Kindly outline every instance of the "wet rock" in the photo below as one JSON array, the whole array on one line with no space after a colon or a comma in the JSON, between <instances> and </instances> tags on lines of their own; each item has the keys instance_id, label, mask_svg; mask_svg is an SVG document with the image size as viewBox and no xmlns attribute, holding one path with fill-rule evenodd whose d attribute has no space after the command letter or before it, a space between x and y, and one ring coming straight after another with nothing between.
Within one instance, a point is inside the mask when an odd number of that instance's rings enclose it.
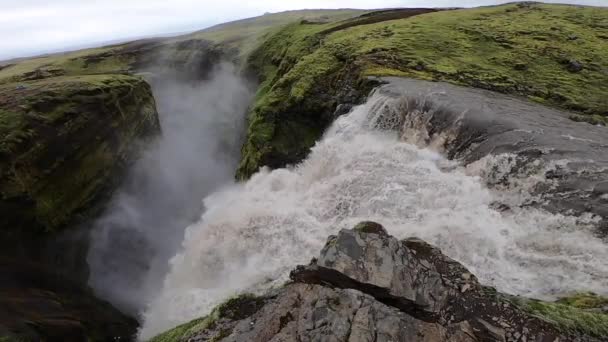
<instances>
[{"instance_id":1,"label":"wet rock","mask_svg":"<svg viewBox=\"0 0 608 342\"><path fill-rule=\"evenodd\" d=\"M371 233L381 235L388 235L388 233L384 228L383 226L377 223L368 221L365 221L358 224L354 227L355 232L366 233Z\"/></svg>"},{"instance_id":2,"label":"wet rock","mask_svg":"<svg viewBox=\"0 0 608 342\"><path fill-rule=\"evenodd\" d=\"M400 129L402 134L413 132L425 139L415 142L423 146L433 146L450 158L459 161L466 166L487 158L498 157L485 172L484 177L489 187L502 188L518 188L517 182L538 178L534 186L524 189L540 200L527 204L556 213L566 213L578 216L590 213L605 221L608 217L606 189L608 182L608 162L605 157L608 140L607 128L576 123L568 118L571 114L527 101L478 89L469 89L448 84L391 77L382 78L387 84L379 89L382 94L404 101L400 108L407 108L404 113L398 113L400 118L391 129Z\"/></svg>"},{"instance_id":3,"label":"wet rock","mask_svg":"<svg viewBox=\"0 0 608 342\"><path fill-rule=\"evenodd\" d=\"M603 182L596 185L593 190L593 193L597 195L603 195L608 194L608 182Z\"/></svg>"}]
</instances>

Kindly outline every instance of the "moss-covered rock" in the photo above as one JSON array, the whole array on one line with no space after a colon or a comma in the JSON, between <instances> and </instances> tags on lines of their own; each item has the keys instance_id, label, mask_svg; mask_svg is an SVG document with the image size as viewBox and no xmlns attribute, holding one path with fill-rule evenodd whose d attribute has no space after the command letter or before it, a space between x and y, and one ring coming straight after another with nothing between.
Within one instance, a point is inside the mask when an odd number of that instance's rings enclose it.
<instances>
[{"instance_id":1,"label":"moss-covered rock","mask_svg":"<svg viewBox=\"0 0 608 342\"><path fill-rule=\"evenodd\" d=\"M279 167L300 161L332 120L332 114L339 103L356 103L366 95L370 84L364 82L366 76L398 76L450 82L526 97L535 101L581 113L575 118L599 124L605 123L608 116L608 104L605 95L608 91L608 51L604 47L608 38L608 9L602 8L530 3L516 3L501 6L443 11L403 10L388 14L384 11L337 23L313 23L304 21L290 25L268 38L248 59L248 67L263 82L249 116L248 134L237 175L238 179L246 179L261 166Z\"/></svg>"},{"instance_id":2,"label":"moss-covered rock","mask_svg":"<svg viewBox=\"0 0 608 342\"><path fill-rule=\"evenodd\" d=\"M159 133L159 123L153 96L147 83L136 77L117 75L100 76L62 77L0 86L0 225L4 233L24 230L55 231L63 227L73 219L75 215L91 207L111 186L139 148L138 139L154 136Z\"/></svg>"},{"instance_id":3,"label":"moss-covered rock","mask_svg":"<svg viewBox=\"0 0 608 342\"><path fill-rule=\"evenodd\" d=\"M178 342L187 341L194 335L202 331L209 330L219 331L219 333L209 336L204 340L211 341L218 341L222 338L230 334L230 327L228 326L218 328L222 321L234 322L243 319L252 315L260 309L264 304L264 298L246 293L229 299L225 302L217 306L210 314L205 317L194 320L174 328L151 339L149 342Z\"/></svg>"}]
</instances>

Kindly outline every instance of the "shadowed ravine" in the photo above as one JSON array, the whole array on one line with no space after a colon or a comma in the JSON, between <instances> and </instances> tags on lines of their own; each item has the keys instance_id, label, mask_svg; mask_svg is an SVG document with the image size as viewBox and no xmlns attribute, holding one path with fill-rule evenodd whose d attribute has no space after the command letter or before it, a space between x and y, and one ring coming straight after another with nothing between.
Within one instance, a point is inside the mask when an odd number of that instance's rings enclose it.
<instances>
[{"instance_id":1,"label":"shadowed ravine","mask_svg":"<svg viewBox=\"0 0 608 342\"><path fill-rule=\"evenodd\" d=\"M187 229L181 251L174 256L162 290L146 311L140 337L145 339L176 325L206 314L218 303L239 292L259 292L283 284L294 265L307 263L324 244L328 236L364 220L378 221L399 239L415 236L439 247L446 255L461 262L480 278L480 283L497 287L498 291L548 299L578 291L591 291L606 295L608 268L603 261L608 257L608 250L597 234L604 213L599 210L608 200L601 186L606 180L605 166L606 128L568 121L567 114L492 93L418 81L387 79L390 84L375 92L364 105L337 119L301 164L291 168L272 170L263 169L246 182L227 186L204 199L205 210L200 221ZM574 191L561 191L569 184ZM582 191L589 191L590 196L580 196Z\"/></svg>"}]
</instances>

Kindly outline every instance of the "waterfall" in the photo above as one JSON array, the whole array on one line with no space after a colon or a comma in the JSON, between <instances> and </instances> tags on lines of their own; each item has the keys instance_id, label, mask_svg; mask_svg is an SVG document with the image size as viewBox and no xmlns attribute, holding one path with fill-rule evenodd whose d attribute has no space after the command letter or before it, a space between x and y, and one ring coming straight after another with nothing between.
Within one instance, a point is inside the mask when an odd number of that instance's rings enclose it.
<instances>
[{"instance_id":1,"label":"waterfall","mask_svg":"<svg viewBox=\"0 0 608 342\"><path fill-rule=\"evenodd\" d=\"M389 233L400 238L416 236L438 246L449 256L463 263L484 283L504 292L548 299L570 291L589 290L606 294L608 274L608 250L603 242L591 234L595 218L591 216L576 217L550 213L538 208L517 205L527 200L525 191L496 190L487 186L488 169L508 167L509 158L485 158L466 167L445 158L432 146L422 146L420 134L412 134L413 121L404 120L402 102L397 98L385 96L377 92L364 104L336 120L302 163L294 167L272 170L262 169L245 183L227 185L204 199L204 211L199 221L186 229L181 249L170 261L170 270L164 280L163 289L146 310L140 336L143 340L176 325L207 314L216 305L229 297L242 292L259 292L281 285L287 280L288 272L298 264L306 264L323 246L328 236L364 220L377 221L386 227ZM496 201L511 204L511 210L497 210Z\"/></svg>"}]
</instances>

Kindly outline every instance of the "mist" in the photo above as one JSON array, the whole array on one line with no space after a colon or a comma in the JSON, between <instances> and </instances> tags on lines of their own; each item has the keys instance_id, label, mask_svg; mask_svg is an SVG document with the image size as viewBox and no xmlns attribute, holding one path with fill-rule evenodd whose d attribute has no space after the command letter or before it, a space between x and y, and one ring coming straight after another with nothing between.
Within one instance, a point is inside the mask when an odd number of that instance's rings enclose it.
<instances>
[{"instance_id":1,"label":"mist","mask_svg":"<svg viewBox=\"0 0 608 342\"><path fill-rule=\"evenodd\" d=\"M92 230L88 258L90 273L89 283L99 296L109 301L125 313L137 316L160 288L168 267L168 260L177 253L184 236L185 228L198 219L204 210L202 199L224 184L232 182L240 151L244 131L245 115L252 94L246 82L238 76L234 67L229 64L220 64L206 81L183 81L176 77L165 77L151 81L161 121L162 135L151 146L146 146L143 155L132 167L123 185L115 194L105 213L95 222Z\"/></svg>"}]
</instances>

